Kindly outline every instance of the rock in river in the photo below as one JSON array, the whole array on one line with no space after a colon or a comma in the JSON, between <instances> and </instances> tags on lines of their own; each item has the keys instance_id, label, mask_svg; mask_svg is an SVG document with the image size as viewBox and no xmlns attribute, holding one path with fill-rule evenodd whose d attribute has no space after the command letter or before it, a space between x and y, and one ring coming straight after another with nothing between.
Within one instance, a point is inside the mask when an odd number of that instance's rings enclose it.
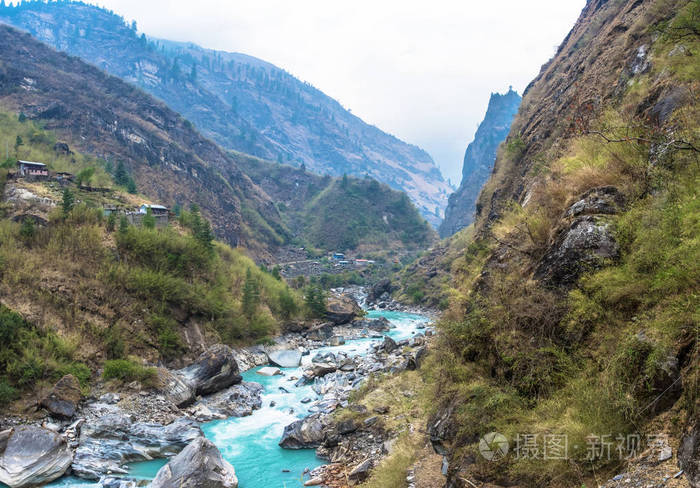
<instances>
[{"instance_id":1,"label":"rock in river","mask_svg":"<svg viewBox=\"0 0 700 488\"><path fill-rule=\"evenodd\" d=\"M154 423L133 422L130 416L120 414L109 414L98 418L82 426L79 445L75 453L72 468L77 476L89 479L98 479L103 475L111 473L125 473L124 464L130 462L141 461L172 456L179 452L193 440L204 435L197 424L191 419L181 418L166 426Z\"/></svg>"},{"instance_id":2,"label":"rock in river","mask_svg":"<svg viewBox=\"0 0 700 488\"><path fill-rule=\"evenodd\" d=\"M179 371L184 380L193 387L197 395L205 395L217 392L234 384L240 383L243 380L239 373L239 368L233 352L230 347L222 344L218 344L213 346L207 351L201 354L195 363Z\"/></svg>"},{"instance_id":3,"label":"rock in river","mask_svg":"<svg viewBox=\"0 0 700 488\"><path fill-rule=\"evenodd\" d=\"M286 426L279 444L282 448L289 449L299 449L316 448L321 445L324 439L326 426L321 416L315 414L296 421Z\"/></svg>"},{"instance_id":4,"label":"rock in river","mask_svg":"<svg viewBox=\"0 0 700 488\"><path fill-rule=\"evenodd\" d=\"M157 475L151 484L151 488L237 488L238 482L233 466L223 459L220 452L213 443L205 438L201 437L196 439L158 471Z\"/></svg>"},{"instance_id":5,"label":"rock in river","mask_svg":"<svg viewBox=\"0 0 700 488\"><path fill-rule=\"evenodd\" d=\"M72 460L71 451L63 438L56 433L37 426L24 425L0 433L0 439L5 438L2 442L5 446L0 455L0 482L6 484L12 488L39 485L55 480L64 474L71 464Z\"/></svg>"},{"instance_id":6,"label":"rock in river","mask_svg":"<svg viewBox=\"0 0 700 488\"><path fill-rule=\"evenodd\" d=\"M47 396L41 400L40 406L48 410L52 416L65 419L73 418L81 398L80 384L73 375L69 374L62 377L53 387Z\"/></svg>"},{"instance_id":7,"label":"rock in river","mask_svg":"<svg viewBox=\"0 0 700 488\"><path fill-rule=\"evenodd\" d=\"M329 298L327 305L326 318L337 325L349 323L357 316L361 314L361 309L355 300L348 295L343 295Z\"/></svg>"},{"instance_id":8,"label":"rock in river","mask_svg":"<svg viewBox=\"0 0 700 488\"><path fill-rule=\"evenodd\" d=\"M268 352L268 357L269 361L273 366L277 366L283 368L294 368L300 366L302 354L299 350L280 350L278 351Z\"/></svg>"}]
</instances>

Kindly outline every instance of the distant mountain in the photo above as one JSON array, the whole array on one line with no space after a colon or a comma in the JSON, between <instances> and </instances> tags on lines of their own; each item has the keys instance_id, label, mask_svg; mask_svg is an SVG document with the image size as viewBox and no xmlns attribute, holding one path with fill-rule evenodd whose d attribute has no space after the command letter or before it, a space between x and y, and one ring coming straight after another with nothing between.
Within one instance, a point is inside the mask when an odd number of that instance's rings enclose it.
<instances>
[{"instance_id":1,"label":"distant mountain","mask_svg":"<svg viewBox=\"0 0 700 488\"><path fill-rule=\"evenodd\" d=\"M301 168L267 162L256 158L246 158L240 168L277 203L282 219L291 236L298 244L326 250L358 250L364 253L383 254L410 249L423 249L429 247L437 238L436 233L420 215L405 193L394 190L372 179L348 177L333 178L329 176L319 176Z\"/></svg>"},{"instance_id":2,"label":"distant mountain","mask_svg":"<svg viewBox=\"0 0 700 488\"><path fill-rule=\"evenodd\" d=\"M139 190L156 202L168 205L197 203L211 221L218 236L234 245L241 244L257 255L263 255L287 239L287 232L271 199L240 170L239 162L243 156L229 154L197 132L187 120L143 91L76 58L57 52L28 35L6 25L0 25L0 106L7 110L25 114L27 118L41 122L43 126L83 152L101 158L113 166L123 163L135 180Z\"/></svg>"},{"instance_id":3,"label":"distant mountain","mask_svg":"<svg viewBox=\"0 0 700 488\"><path fill-rule=\"evenodd\" d=\"M17 6L0 7L0 20L25 30L44 42L87 61L148 91L191 120L202 132L224 147L272 160L298 165L302 163L309 169L322 174L369 176L407 193L425 217L435 226L439 224L450 189L430 156L418 147L403 142L354 116L333 99L271 64L247 55L207 50L193 44L151 39L137 32L136 25L109 11L79 2L60 1L47 3L26 1Z\"/></svg>"},{"instance_id":4,"label":"distant mountain","mask_svg":"<svg viewBox=\"0 0 700 488\"><path fill-rule=\"evenodd\" d=\"M462 181L458 190L450 196L444 219L440 227L440 236L444 238L452 235L473 222L479 192L490 176L495 162L498 148L508 135L512 121L518 110L521 100L521 96L511 88L508 92L502 95L497 93L492 94L489 103L486 114L477 131L473 142L469 144L465 154L462 175Z\"/></svg>"}]
</instances>

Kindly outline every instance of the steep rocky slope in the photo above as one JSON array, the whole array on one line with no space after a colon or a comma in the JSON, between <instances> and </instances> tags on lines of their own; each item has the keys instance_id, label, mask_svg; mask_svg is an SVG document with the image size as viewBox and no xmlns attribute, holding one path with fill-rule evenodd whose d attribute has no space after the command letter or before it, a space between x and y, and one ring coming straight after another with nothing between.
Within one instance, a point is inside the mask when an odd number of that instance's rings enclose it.
<instances>
[{"instance_id":1,"label":"steep rocky slope","mask_svg":"<svg viewBox=\"0 0 700 488\"><path fill-rule=\"evenodd\" d=\"M320 176L296 167L267 162L259 159L247 158L240 168L276 202L284 223L298 244L324 250L356 250L365 254L389 256L426 248L437 238L436 234L421 216L405 194L391 189L373 179L349 177L333 178L329 176Z\"/></svg>"},{"instance_id":2,"label":"steep rocky slope","mask_svg":"<svg viewBox=\"0 0 700 488\"><path fill-rule=\"evenodd\" d=\"M511 89L503 95L496 93L491 95L486 114L477 131L474 139L467 148L465 153L460 187L456 192L450 195L443 222L440 226L440 236L444 238L452 235L473 222L476 209L476 203L479 193L491 174L496 157L498 147L508 135L512 121L517 111L521 101L520 95Z\"/></svg>"},{"instance_id":3,"label":"steep rocky slope","mask_svg":"<svg viewBox=\"0 0 700 488\"><path fill-rule=\"evenodd\" d=\"M193 122L203 133L224 147L281 162L301 164L318 173L341 176L345 173L361 177L368 175L408 194L421 212L435 227L439 224L450 190L430 156L424 151L363 122L325 94L274 66L261 60L241 54L206 50L192 44L148 39L112 12L79 2L24 2L19 5L0 8L0 20L25 30L54 47L80 57L106 71L140 87L159 98Z\"/></svg>"},{"instance_id":4,"label":"steep rocky slope","mask_svg":"<svg viewBox=\"0 0 700 488\"><path fill-rule=\"evenodd\" d=\"M14 28L2 25L0 29L0 105L38 121L84 152L111 162L115 166L120 162L124 163L143 192L154 200L167 205L197 203L211 220L217 234L233 245L240 244L259 252L283 242L285 232L276 209L267 195L239 170L236 156L228 154L196 132L186 120L144 92L75 58L59 53Z\"/></svg>"},{"instance_id":5,"label":"steep rocky slope","mask_svg":"<svg viewBox=\"0 0 700 488\"><path fill-rule=\"evenodd\" d=\"M526 91L506 142L499 150L493 174L479 197L475 227L458 232L445 246L423 257L403 274L405 296L423 282L425 297L449 296L449 307L440 321L442 334L423 372L435 409L427 425L434 448L447 456L449 487L484 486L698 486L698 434L696 421L700 407L699 288L700 237L698 168L700 164L700 0L589 0L574 28ZM493 436L480 441L490 431L504 435L509 453L494 452Z\"/></svg>"}]
</instances>

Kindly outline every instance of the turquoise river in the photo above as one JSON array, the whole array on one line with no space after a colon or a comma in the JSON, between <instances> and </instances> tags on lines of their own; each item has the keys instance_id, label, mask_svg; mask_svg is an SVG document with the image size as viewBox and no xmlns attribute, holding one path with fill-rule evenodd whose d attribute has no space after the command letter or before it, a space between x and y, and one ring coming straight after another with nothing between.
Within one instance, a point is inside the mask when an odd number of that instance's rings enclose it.
<instances>
[{"instance_id":1,"label":"turquoise river","mask_svg":"<svg viewBox=\"0 0 700 488\"><path fill-rule=\"evenodd\" d=\"M295 450L281 449L278 444L285 426L309 414L309 405L300 401L306 397L316 400L319 396L308 386L295 388L289 376L301 376L305 366L317 352L334 351L343 351L351 355L363 355L367 353L371 344L382 339L357 339L348 341L342 346L320 348L312 351L310 356L304 356L301 368L284 368L284 376L269 377L256 374L258 367L242 373L243 380L263 384L262 407L246 417L225 419L202 424L201 428L205 434L221 451L225 459L233 465L239 480L239 488L295 488L303 486L305 468L312 469L323 464L323 460L317 458L313 449ZM428 318L421 315L389 311L370 311L368 317L373 318L386 317L394 327L386 334L398 341L411 337L419 326L427 324ZM132 465L129 477L150 480L168 460L155 460ZM68 488L73 487L88 488L100 485L72 477L65 477L47 486ZM289 393L282 391L280 387L287 389Z\"/></svg>"}]
</instances>

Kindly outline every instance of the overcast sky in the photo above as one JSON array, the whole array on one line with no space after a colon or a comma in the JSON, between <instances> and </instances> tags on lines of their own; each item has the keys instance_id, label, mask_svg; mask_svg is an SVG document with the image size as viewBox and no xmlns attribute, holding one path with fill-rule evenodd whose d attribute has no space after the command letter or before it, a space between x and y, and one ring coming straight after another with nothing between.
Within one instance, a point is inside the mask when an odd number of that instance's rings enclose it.
<instances>
[{"instance_id":1,"label":"overcast sky","mask_svg":"<svg viewBox=\"0 0 700 488\"><path fill-rule=\"evenodd\" d=\"M273 63L330 95L366 121L428 151L452 183L459 184L463 154L485 112L490 92L504 92L511 84L520 94L568 33L586 0L345 0L92 0L136 22L140 30L151 36L196 43L208 48L246 53Z\"/></svg>"}]
</instances>

